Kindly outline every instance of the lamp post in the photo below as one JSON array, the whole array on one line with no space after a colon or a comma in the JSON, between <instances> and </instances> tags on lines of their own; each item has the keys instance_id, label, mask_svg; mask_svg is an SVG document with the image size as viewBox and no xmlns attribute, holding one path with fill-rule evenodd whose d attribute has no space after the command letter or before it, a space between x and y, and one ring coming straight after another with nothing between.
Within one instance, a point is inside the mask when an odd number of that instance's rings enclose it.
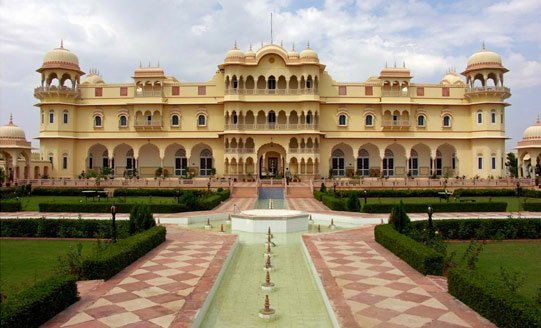
<instances>
[{"instance_id":1,"label":"lamp post","mask_svg":"<svg viewBox=\"0 0 541 328\"><path fill-rule=\"evenodd\" d=\"M115 217L117 212L117 208L114 204L111 206L112 222L112 239L113 243L116 243L117 237L116 224Z\"/></svg>"},{"instance_id":2,"label":"lamp post","mask_svg":"<svg viewBox=\"0 0 541 328\"><path fill-rule=\"evenodd\" d=\"M519 211L520 209L520 195L521 189L520 184L520 180L517 179L516 186L516 191L518 206L517 204Z\"/></svg>"},{"instance_id":3,"label":"lamp post","mask_svg":"<svg viewBox=\"0 0 541 328\"><path fill-rule=\"evenodd\" d=\"M367 202L367 190L365 190L363 191L364 199L364 203L366 206Z\"/></svg>"},{"instance_id":4,"label":"lamp post","mask_svg":"<svg viewBox=\"0 0 541 328\"><path fill-rule=\"evenodd\" d=\"M177 204L180 204L180 192L177 188L176 192Z\"/></svg>"},{"instance_id":5,"label":"lamp post","mask_svg":"<svg viewBox=\"0 0 541 328\"><path fill-rule=\"evenodd\" d=\"M209 180L207 184L207 192L210 192L211 182L211 178L209 178Z\"/></svg>"},{"instance_id":6,"label":"lamp post","mask_svg":"<svg viewBox=\"0 0 541 328\"><path fill-rule=\"evenodd\" d=\"M333 191L335 194L336 190L337 182L335 181L334 180L333 187Z\"/></svg>"},{"instance_id":7,"label":"lamp post","mask_svg":"<svg viewBox=\"0 0 541 328\"><path fill-rule=\"evenodd\" d=\"M434 211L432 206L430 205L429 204L427 214L428 212L428 229L429 239L433 238L434 236L434 229L433 225L432 216Z\"/></svg>"}]
</instances>

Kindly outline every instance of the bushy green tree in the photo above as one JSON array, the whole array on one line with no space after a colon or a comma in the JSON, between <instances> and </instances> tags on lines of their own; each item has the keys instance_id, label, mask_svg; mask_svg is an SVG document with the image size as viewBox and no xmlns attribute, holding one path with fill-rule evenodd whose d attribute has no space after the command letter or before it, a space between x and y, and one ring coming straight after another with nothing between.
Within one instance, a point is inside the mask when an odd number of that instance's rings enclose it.
<instances>
[{"instance_id":1,"label":"bushy green tree","mask_svg":"<svg viewBox=\"0 0 541 328\"><path fill-rule=\"evenodd\" d=\"M150 228L155 226L156 224L152 214L148 206L144 204L138 204L133 207L131 211L129 220L130 222L129 226L131 235L147 230Z\"/></svg>"},{"instance_id":2,"label":"bushy green tree","mask_svg":"<svg viewBox=\"0 0 541 328\"><path fill-rule=\"evenodd\" d=\"M509 152L507 155L507 160L505 164L508 168L509 173L511 177L517 177L518 175L518 160L514 153L513 152Z\"/></svg>"},{"instance_id":3,"label":"bushy green tree","mask_svg":"<svg viewBox=\"0 0 541 328\"><path fill-rule=\"evenodd\" d=\"M320 188L320 192L326 192L327 190L326 185L325 187L325 183L322 182Z\"/></svg>"},{"instance_id":4,"label":"bushy green tree","mask_svg":"<svg viewBox=\"0 0 541 328\"><path fill-rule=\"evenodd\" d=\"M347 207L348 211L353 212L360 212L361 208L361 205L359 199L355 193L349 193L347 203Z\"/></svg>"},{"instance_id":5,"label":"bushy green tree","mask_svg":"<svg viewBox=\"0 0 541 328\"><path fill-rule=\"evenodd\" d=\"M402 200L401 199L400 203L393 208L390 214L389 221L389 223L393 225L395 229L401 233L405 232L408 228L411 221L405 210L404 205Z\"/></svg>"}]
</instances>

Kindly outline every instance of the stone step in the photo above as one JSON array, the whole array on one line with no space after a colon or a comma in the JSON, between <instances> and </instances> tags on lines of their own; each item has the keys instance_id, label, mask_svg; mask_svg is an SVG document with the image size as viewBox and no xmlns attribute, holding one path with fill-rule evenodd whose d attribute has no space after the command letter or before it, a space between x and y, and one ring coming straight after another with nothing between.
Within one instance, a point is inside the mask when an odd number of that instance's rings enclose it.
<instances>
[{"instance_id":1,"label":"stone step","mask_svg":"<svg viewBox=\"0 0 541 328\"><path fill-rule=\"evenodd\" d=\"M257 189L254 185L254 187L234 187L233 192L231 195L232 198L257 198Z\"/></svg>"},{"instance_id":2,"label":"stone step","mask_svg":"<svg viewBox=\"0 0 541 328\"><path fill-rule=\"evenodd\" d=\"M311 198L313 197L313 193L310 187L290 187L292 186L288 187L286 197L289 198Z\"/></svg>"}]
</instances>

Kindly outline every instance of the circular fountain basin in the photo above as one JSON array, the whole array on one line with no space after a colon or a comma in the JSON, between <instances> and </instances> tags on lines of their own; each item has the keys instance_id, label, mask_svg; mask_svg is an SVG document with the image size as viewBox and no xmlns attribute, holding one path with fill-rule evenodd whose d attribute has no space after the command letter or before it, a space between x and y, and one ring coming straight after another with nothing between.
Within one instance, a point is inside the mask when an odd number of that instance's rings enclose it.
<instances>
[{"instance_id":1,"label":"circular fountain basin","mask_svg":"<svg viewBox=\"0 0 541 328\"><path fill-rule=\"evenodd\" d=\"M255 209L253 210L247 210L237 214L231 214L231 226L232 230L247 232L266 233L270 227L272 232L283 233L304 231L308 231L308 224L309 214L302 211L279 209Z\"/></svg>"}]
</instances>

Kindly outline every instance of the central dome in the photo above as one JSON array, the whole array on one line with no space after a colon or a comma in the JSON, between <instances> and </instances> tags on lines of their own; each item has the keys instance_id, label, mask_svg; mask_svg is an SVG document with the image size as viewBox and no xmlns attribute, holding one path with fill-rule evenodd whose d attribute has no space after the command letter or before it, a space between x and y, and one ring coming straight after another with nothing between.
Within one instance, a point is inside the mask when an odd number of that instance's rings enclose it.
<instances>
[{"instance_id":1,"label":"central dome","mask_svg":"<svg viewBox=\"0 0 541 328\"><path fill-rule=\"evenodd\" d=\"M535 125L529 127L524 131L523 136L523 140L541 139L541 120L539 119L538 119Z\"/></svg>"},{"instance_id":2,"label":"central dome","mask_svg":"<svg viewBox=\"0 0 541 328\"><path fill-rule=\"evenodd\" d=\"M301 51L299 56L301 60L301 61L308 62L314 62L318 63L319 61L318 54L308 46L307 48Z\"/></svg>"},{"instance_id":3,"label":"central dome","mask_svg":"<svg viewBox=\"0 0 541 328\"><path fill-rule=\"evenodd\" d=\"M225 58L225 62L240 62L244 61L245 55L244 53L235 46L232 50L228 51Z\"/></svg>"},{"instance_id":4,"label":"central dome","mask_svg":"<svg viewBox=\"0 0 541 328\"><path fill-rule=\"evenodd\" d=\"M484 66L493 66L502 67L502 60L500 55L495 52L484 49L473 54L469 59L467 64L467 68L470 68L483 65Z\"/></svg>"}]
</instances>

